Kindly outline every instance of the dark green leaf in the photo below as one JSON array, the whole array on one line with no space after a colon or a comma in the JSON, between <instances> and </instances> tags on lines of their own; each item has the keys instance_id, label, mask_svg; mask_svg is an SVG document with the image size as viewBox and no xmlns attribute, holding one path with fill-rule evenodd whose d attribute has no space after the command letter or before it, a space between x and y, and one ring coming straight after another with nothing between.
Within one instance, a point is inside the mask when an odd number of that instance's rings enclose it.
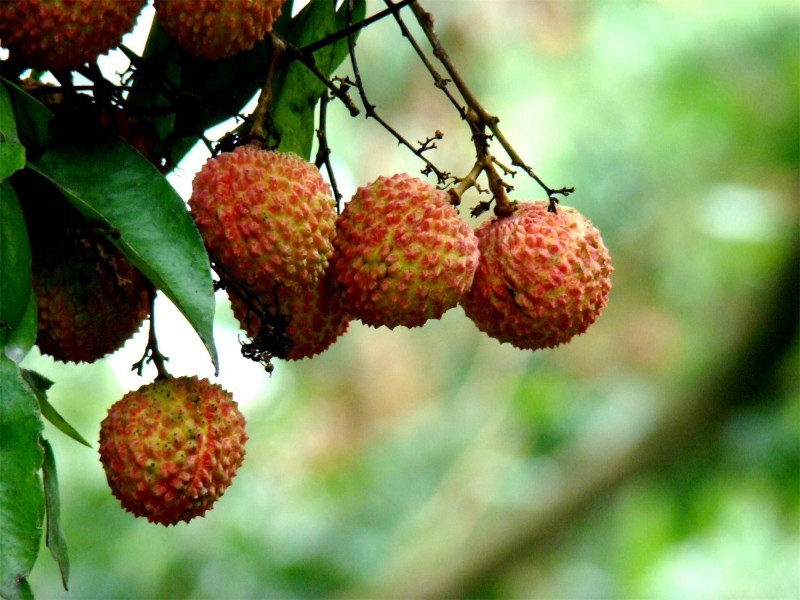
<instances>
[{"instance_id":1,"label":"dark green leaf","mask_svg":"<svg viewBox=\"0 0 800 600\"><path fill-rule=\"evenodd\" d=\"M91 445L63 418L49 402L46 392L52 384L50 380L33 371L22 369L22 376L34 392L38 401L42 416L46 419L62 432L76 441L86 446L91 448Z\"/></svg>"},{"instance_id":2,"label":"dark green leaf","mask_svg":"<svg viewBox=\"0 0 800 600\"><path fill-rule=\"evenodd\" d=\"M191 323L206 346L216 368L218 360L213 338L213 320L215 305L209 261L201 238L184 203L166 179L137 151L117 137L100 139L91 144L73 142L53 143L41 157L29 164L32 168L55 184L86 217L108 227L109 237L144 274L169 298Z\"/></svg>"},{"instance_id":3,"label":"dark green leaf","mask_svg":"<svg viewBox=\"0 0 800 600\"><path fill-rule=\"evenodd\" d=\"M43 461L43 452L38 442L43 426L35 395L23 379L18 366L4 355L0 354L0 438L0 597L11 599L32 597L27 578L37 558L41 539L44 514L44 494L39 474Z\"/></svg>"},{"instance_id":4,"label":"dark green leaf","mask_svg":"<svg viewBox=\"0 0 800 600\"><path fill-rule=\"evenodd\" d=\"M6 337L22 320L30 298L31 274L31 251L24 216L14 189L8 180L0 183L0 344L4 345Z\"/></svg>"},{"instance_id":5,"label":"dark green leaf","mask_svg":"<svg viewBox=\"0 0 800 600\"><path fill-rule=\"evenodd\" d=\"M55 458L51 445L44 438L40 438L40 442L44 450L43 475L47 521L46 544L59 567L64 588L68 589L69 569L69 559L66 540L62 530L60 516L60 499Z\"/></svg>"},{"instance_id":6,"label":"dark green leaf","mask_svg":"<svg viewBox=\"0 0 800 600\"><path fill-rule=\"evenodd\" d=\"M9 332L5 340L4 351L6 356L16 363L19 363L28 353L35 343L38 331L38 319L36 301L33 288L31 287L29 293L29 299L24 313L18 325Z\"/></svg>"},{"instance_id":7,"label":"dark green leaf","mask_svg":"<svg viewBox=\"0 0 800 600\"><path fill-rule=\"evenodd\" d=\"M18 139L25 147L28 158L41 152L47 144L50 138L49 127L54 115L47 107L20 88L7 80L3 79L0 82L0 87L5 88L13 108Z\"/></svg>"},{"instance_id":8,"label":"dark green leaf","mask_svg":"<svg viewBox=\"0 0 800 600\"><path fill-rule=\"evenodd\" d=\"M272 111L273 122L280 136L280 150L293 152L308 159L311 153L315 127L314 116L316 106L325 89L325 85L302 63L295 61L276 75ZM335 13L333 3L327 0L312 0L292 21L286 35L287 40L297 47L306 46L346 27L346 8L344 4ZM324 75L330 76L348 54L348 43L345 38L316 51L313 55L315 64ZM354 21L363 20L365 13L365 2L359 0L355 5L352 17Z\"/></svg>"},{"instance_id":9,"label":"dark green leaf","mask_svg":"<svg viewBox=\"0 0 800 600\"><path fill-rule=\"evenodd\" d=\"M17 133L16 124L8 91L4 85L0 85L0 181L4 180L16 171L24 167L25 161L25 149L20 142Z\"/></svg>"}]
</instances>

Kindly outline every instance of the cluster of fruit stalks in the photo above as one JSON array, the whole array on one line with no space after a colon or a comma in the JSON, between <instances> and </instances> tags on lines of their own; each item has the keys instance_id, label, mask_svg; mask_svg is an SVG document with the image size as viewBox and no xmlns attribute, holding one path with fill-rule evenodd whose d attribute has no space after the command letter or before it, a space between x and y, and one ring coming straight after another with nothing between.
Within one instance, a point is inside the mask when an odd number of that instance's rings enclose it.
<instances>
[{"instance_id":1,"label":"cluster of fruit stalks","mask_svg":"<svg viewBox=\"0 0 800 600\"><path fill-rule=\"evenodd\" d=\"M297 360L320 354L344 334L353 318L373 327L418 327L458 305L483 333L522 349L552 348L587 330L605 306L613 268L599 233L575 208L556 208L557 197L573 190L548 188L514 151L498 127L498 121L483 109L455 69L434 31L432 17L414 0L387 2L386 14L394 17L440 88L469 126L477 160L467 177L456 178L438 169L425 155L441 133L414 147L382 119L368 101L350 38L350 56L355 80L325 80L328 92L357 113L348 91L355 86L368 113L425 162L424 174L435 174L439 188L408 174L385 175L359 188L341 211L324 130L324 104L321 112L317 163L267 147L272 69L244 137L209 160L195 177L189 207L235 315L252 341L242 345L245 356L260 361L271 373L273 357ZM93 361L120 347L151 313L151 336L145 356L157 364L158 378L115 403L101 426L100 454L112 491L129 512L167 525L203 514L225 490L244 458L244 419L229 394L216 385L194 377L173 378L166 371L153 334L152 289L108 242L89 234L75 218L75 228L56 246L54 231L30 232L34 255L33 278L39 313L39 348L64 361ZM165 29L190 53L212 59L233 55L269 35L277 52L293 52L298 60L309 60L270 31L284 0L266 0L260 3L230 2L239 9L208 18L216 3L156 1L157 14ZM88 26L89 38L63 44L53 65L54 51L30 33L26 2L3 3L0 32L9 48L44 70L73 69L112 47L132 25L143 1L129 2L98 2L89 13L107 9L106 23L116 23L113 32ZM546 200L513 202L506 196L511 189L498 173L514 174L491 155L488 145L496 139L516 165L536 179L546 192ZM494 216L474 229L456 210L461 196L471 186L491 194L492 201L479 203L471 212L474 217L494 205ZM400 16L406 4L416 16L446 74L444 78L419 47ZM46 29L59 3L37 18ZM326 165L333 188L321 177L320 165ZM100 323L99 314L114 314L115 323ZM486 176L488 190L480 189L477 179Z\"/></svg>"}]
</instances>

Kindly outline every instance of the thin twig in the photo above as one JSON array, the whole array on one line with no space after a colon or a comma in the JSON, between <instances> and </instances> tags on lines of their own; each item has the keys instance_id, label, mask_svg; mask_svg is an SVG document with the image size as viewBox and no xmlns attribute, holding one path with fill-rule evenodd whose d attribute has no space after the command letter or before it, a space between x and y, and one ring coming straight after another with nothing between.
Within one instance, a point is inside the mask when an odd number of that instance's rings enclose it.
<instances>
[{"instance_id":1,"label":"thin twig","mask_svg":"<svg viewBox=\"0 0 800 600\"><path fill-rule=\"evenodd\" d=\"M521 168L545 190L551 203L550 209L555 210L556 195L566 196L574 192L574 187L552 188L547 186L531 167L526 164L512 146L499 128L499 119L488 112L477 99L458 71L442 45L433 25L433 16L422 8L418 0L413 0L409 5L433 49L433 54L443 65L449 77L460 93L468 107L466 117L473 132L473 138L478 154L477 161L482 164L496 201L495 212L506 213L511 205L506 201L505 190L499 175L494 167L495 161L488 153L488 142L486 146L486 154L483 154L483 142L474 136L483 135L483 131L487 128L512 160L512 165ZM384 0L390 4L391 0Z\"/></svg>"},{"instance_id":2,"label":"thin twig","mask_svg":"<svg viewBox=\"0 0 800 600\"><path fill-rule=\"evenodd\" d=\"M375 105L369 101L360 71L355 50L355 37L350 33L348 40L350 60L355 81L345 79L345 84L351 85L357 89L365 112L365 118L372 118L377 122L391 135L396 139L399 144L404 146L417 156L426 164L422 172L424 174L432 173L436 176L438 184L442 186L447 185L453 178L449 173L440 169L423 154L428 148L424 144L419 147L412 144L390 124L377 113ZM352 0L348 0L347 9L347 19L351 19L353 4ZM400 5L394 5L399 9Z\"/></svg>"},{"instance_id":3,"label":"thin twig","mask_svg":"<svg viewBox=\"0 0 800 600\"><path fill-rule=\"evenodd\" d=\"M389 8L363 20L355 23L348 22L348 26L302 48L302 52L312 53L322 48L335 43L342 39L348 37L399 10L414 0L402 0Z\"/></svg>"},{"instance_id":4,"label":"thin twig","mask_svg":"<svg viewBox=\"0 0 800 600\"><path fill-rule=\"evenodd\" d=\"M327 134L327 107L330 100L330 94L326 91L323 95L320 101L319 124L317 131L318 148L315 160L315 163L318 169L324 164L329 178L334 197L335 205L337 214L341 212L342 195L339 190L336 180L334 170L330 160L331 150L328 143Z\"/></svg>"},{"instance_id":5,"label":"thin twig","mask_svg":"<svg viewBox=\"0 0 800 600\"><path fill-rule=\"evenodd\" d=\"M151 362L155 365L157 372L157 379L161 379L171 377L165 366L165 362L170 360L162 354L159 349L155 328L155 304L156 290L154 286L148 284L149 316L149 329L147 346L141 359L132 365L132 370L142 377L144 365Z\"/></svg>"},{"instance_id":6,"label":"thin twig","mask_svg":"<svg viewBox=\"0 0 800 600\"><path fill-rule=\"evenodd\" d=\"M317 66L312 52L304 48L299 48L284 38L280 37L276 32L272 32L272 36L279 38L285 47L286 53L306 66L328 89L332 95L342 101L348 109L352 117L360 114L358 107L354 104L347 91L347 86L336 86Z\"/></svg>"}]
</instances>

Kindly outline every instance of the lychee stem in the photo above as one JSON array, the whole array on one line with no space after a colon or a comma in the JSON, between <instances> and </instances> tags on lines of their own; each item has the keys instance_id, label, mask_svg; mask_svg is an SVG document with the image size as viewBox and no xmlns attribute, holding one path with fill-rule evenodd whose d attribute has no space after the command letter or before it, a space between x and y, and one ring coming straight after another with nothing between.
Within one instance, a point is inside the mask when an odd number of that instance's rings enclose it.
<instances>
[{"instance_id":1,"label":"lychee stem","mask_svg":"<svg viewBox=\"0 0 800 600\"><path fill-rule=\"evenodd\" d=\"M490 189L496 200L495 213L499 215L510 214L514 211L513 203L508 202L505 191L510 187L503 183L494 166L495 161L488 151L488 136L484 133L487 128L511 159L512 165L521 168L543 188L551 200L551 208L557 202L555 195L568 196L575 188L567 187L555 189L548 186L541 180L531 167L526 164L508 141L499 127L499 119L486 111L468 86L443 47L433 25L433 15L422 8L418 0L413 0L409 6L430 43L435 57L441 62L466 104L467 110L462 109L446 89L447 80L441 77L416 44L412 44L422 59L435 81L436 86L443 90L456 106L464 119L468 121L473 132L473 140L476 145L477 159L472 171L459 185L459 190L465 191L474 180L475 167L480 167L486 174ZM401 24L404 36L409 37L407 28ZM476 140L476 133L482 137L484 141ZM388 5L393 6L392 0L384 0ZM504 171L509 175L509 170L501 165ZM400 22L399 15L395 17Z\"/></svg>"},{"instance_id":2,"label":"lychee stem","mask_svg":"<svg viewBox=\"0 0 800 600\"><path fill-rule=\"evenodd\" d=\"M323 93L320 101L319 124L316 134L318 142L318 148L315 160L315 164L319 169L324 163L334 196L334 202L337 214L340 214L343 197L339 189L337 184L333 167L330 160L331 150L328 143L327 132L327 108L330 101L330 95L327 91Z\"/></svg>"},{"instance_id":3,"label":"lychee stem","mask_svg":"<svg viewBox=\"0 0 800 600\"><path fill-rule=\"evenodd\" d=\"M270 35L271 49L271 55L269 63L265 82L260 92L256 107L251 115L250 134L250 142L264 145L267 140L267 136L265 132L264 126L271 107L273 95L273 83L277 65L286 47L281 40L274 35Z\"/></svg>"},{"instance_id":4,"label":"lychee stem","mask_svg":"<svg viewBox=\"0 0 800 600\"><path fill-rule=\"evenodd\" d=\"M149 283L148 287L149 305L149 327L148 342L143 355L141 359L132 365L132 370L142 377L144 365L151 362L155 365L157 372L156 379L170 378L170 375L165 366L165 362L170 360L160 352L155 331L155 299L157 291L153 285Z\"/></svg>"}]
</instances>

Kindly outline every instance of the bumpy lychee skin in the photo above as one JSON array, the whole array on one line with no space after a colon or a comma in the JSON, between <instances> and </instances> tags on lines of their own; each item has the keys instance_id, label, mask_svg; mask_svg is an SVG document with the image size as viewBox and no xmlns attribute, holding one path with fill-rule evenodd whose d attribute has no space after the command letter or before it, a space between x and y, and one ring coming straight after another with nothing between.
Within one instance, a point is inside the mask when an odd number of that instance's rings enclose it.
<instances>
[{"instance_id":1,"label":"bumpy lychee skin","mask_svg":"<svg viewBox=\"0 0 800 600\"><path fill-rule=\"evenodd\" d=\"M512 216L495 218L481 224L477 229L481 258L472 286L461 302L464 311L485 334L523 349L537 349L555 347L586 331L606 305L611 286L610 277L613 270L608 252L599 233L589 220L573 208L561 207L557 213L548 212L549 201L520 202Z\"/></svg>"},{"instance_id":2,"label":"bumpy lychee skin","mask_svg":"<svg viewBox=\"0 0 800 600\"><path fill-rule=\"evenodd\" d=\"M477 240L471 228L450 203L446 193L417 178L403 173L389 177L380 177L372 183L358 189L337 220L334 266L346 309L365 324L376 327L383 325L392 328L400 325L410 327L421 326L429 319L438 319L447 310L456 305L471 283L478 261Z\"/></svg>"},{"instance_id":3,"label":"bumpy lychee skin","mask_svg":"<svg viewBox=\"0 0 800 600\"><path fill-rule=\"evenodd\" d=\"M298 360L311 357L323 352L347 331L351 317L344 309L329 268L316 284L303 288L291 288L279 287L272 293L264 293L255 298L256 309L273 317L279 315L286 320L285 332L289 345L288 351L285 356L275 355L288 360ZM228 291L234 315L250 338L254 340L260 339L261 321L257 313L230 287Z\"/></svg>"},{"instance_id":4,"label":"bumpy lychee skin","mask_svg":"<svg viewBox=\"0 0 800 600\"><path fill-rule=\"evenodd\" d=\"M140 327L148 313L148 297L145 278L122 254L108 242L98 237L90 237L69 239L43 248L38 245L34 248L34 260L32 270L32 283L35 291L38 313L38 331L37 344L41 352L63 362L93 362L119 349Z\"/></svg>"},{"instance_id":5,"label":"bumpy lychee skin","mask_svg":"<svg viewBox=\"0 0 800 600\"><path fill-rule=\"evenodd\" d=\"M111 491L125 509L138 517L145 517L150 522L171 525L203 515L227 489L244 459L246 439L245 421L230 393L204 379L193 377L159 379L125 395L111 407L101 425L99 440L99 454Z\"/></svg>"},{"instance_id":6,"label":"bumpy lychee skin","mask_svg":"<svg viewBox=\"0 0 800 600\"><path fill-rule=\"evenodd\" d=\"M0 42L9 49L12 57L29 67L53 70L76 69L86 62L94 62L99 55L119 45L123 35L132 29L146 0L3 0L0 4Z\"/></svg>"},{"instance_id":7,"label":"bumpy lychee skin","mask_svg":"<svg viewBox=\"0 0 800 600\"><path fill-rule=\"evenodd\" d=\"M26 218L32 251L32 281L38 313L38 334L36 342L41 352L63 362L93 362L118 349L138 330L149 312L147 280L116 247L101 234L96 225L85 220L49 182L27 171L16 173L12 180Z\"/></svg>"},{"instance_id":8,"label":"bumpy lychee skin","mask_svg":"<svg viewBox=\"0 0 800 600\"><path fill-rule=\"evenodd\" d=\"M231 56L241 51L249 49L269 32L280 15L282 6L285 0L202 0L156 0L157 15L164 28L189 54L213 60Z\"/></svg>"},{"instance_id":9,"label":"bumpy lychee skin","mask_svg":"<svg viewBox=\"0 0 800 600\"><path fill-rule=\"evenodd\" d=\"M276 284L287 287L312 286L326 269L333 248L336 214L330 189L315 166L294 154L263 150L246 144L210 159L194 178L192 195L189 202L192 215L204 240L214 259L226 266L233 277L242 280L257 291L271 291Z\"/></svg>"}]
</instances>

